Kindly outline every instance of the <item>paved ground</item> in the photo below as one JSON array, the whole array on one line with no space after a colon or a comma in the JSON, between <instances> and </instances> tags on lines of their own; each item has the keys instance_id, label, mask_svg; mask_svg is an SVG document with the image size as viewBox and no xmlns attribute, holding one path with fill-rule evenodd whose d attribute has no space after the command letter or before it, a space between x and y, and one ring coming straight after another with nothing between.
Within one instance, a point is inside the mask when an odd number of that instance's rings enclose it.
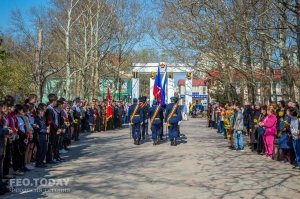
<instances>
[{"instance_id":1,"label":"paved ground","mask_svg":"<svg viewBox=\"0 0 300 199\"><path fill-rule=\"evenodd\" d=\"M129 129L120 130L112 132L83 135L81 141L72 147L72 151L66 157L67 161L45 169L38 169L28 173L23 177L34 178L42 176L52 179L70 178L69 187L72 191L68 193L37 193L29 192L21 194L12 193L2 198L42 198L46 197L53 198L125 198L153 199L160 198L164 199L171 198L248 198L300 198L300 172L293 170L291 165L282 164L254 154L248 151L238 152L227 149L228 142L213 130L207 129L205 121L197 119L191 119L182 124L181 131L187 137L181 139L181 144L176 147L171 147L168 142L154 147L150 140L139 146L134 146L129 138Z\"/></svg>"}]
</instances>

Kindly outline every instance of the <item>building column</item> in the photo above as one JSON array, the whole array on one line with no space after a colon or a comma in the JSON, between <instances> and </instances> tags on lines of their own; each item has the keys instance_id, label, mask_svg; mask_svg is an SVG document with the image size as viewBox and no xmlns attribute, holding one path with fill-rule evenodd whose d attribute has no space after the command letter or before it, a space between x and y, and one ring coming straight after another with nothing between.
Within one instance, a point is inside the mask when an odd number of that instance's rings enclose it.
<instances>
[{"instance_id":1,"label":"building column","mask_svg":"<svg viewBox=\"0 0 300 199\"><path fill-rule=\"evenodd\" d=\"M167 80L167 91L166 100L167 102L165 103L169 103L170 101L170 97L174 96L175 95L174 82L173 75L171 78L170 76Z\"/></svg>"},{"instance_id":2,"label":"building column","mask_svg":"<svg viewBox=\"0 0 300 199\"><path fill-rule=\"evenodd\" d=\"M150 95L149 99L150 101L150 105L152 105L154 98L153 92L154 84L154 80L155 82L154 78L150 78L149 82L150 88L150 92L149 97Z\"/></svg>"},{"instance_id":3,"label":"building column","mask_svg":"<svg viewBox=\"0 0 300 199\"><path fill-rule=\"evenodd\" d=\"M135 98L137 98L138 100L139 96L139 78L132 78L132 100Z\"/></svg>"},{"instance_id":4,"label":"building column","mask_svg":"<svg viewBox=\"0 0 300 199\"><path fill-rule=\"evenodd\" d=\"M188 109L188 114L189 112L189 104L192 103L192 78L188 79L189 78L186 78L185 83L185 103Z\"/></svg>"}]
</instances>

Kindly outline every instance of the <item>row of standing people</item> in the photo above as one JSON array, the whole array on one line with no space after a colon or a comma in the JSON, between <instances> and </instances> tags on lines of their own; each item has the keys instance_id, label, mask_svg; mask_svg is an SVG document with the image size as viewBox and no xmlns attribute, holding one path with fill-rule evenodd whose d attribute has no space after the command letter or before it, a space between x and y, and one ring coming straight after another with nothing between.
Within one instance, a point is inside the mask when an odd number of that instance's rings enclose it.
<instances>
[{"instance_id":1,"label":"row of standing people","mask_svg":"<svg viewBox=\"0 0 300 199\"><path fill-rule=\"evenodd\" d=\"M274 103L270 103L270 105L261 105L259 102L252 106L248 105L243 106L239 103L229 103L224 106L219 105L218 103L210 104L208 110L208 123L209 127L217 129L218 133L222 134L224 138L229 140L230 145L229 147L234 150L243 151L246 144L252 151L269 158L277 160L284 163L293 164L295 169L300 169L300 143L299 106L297 103L280 101L278 104Z\"/></svg>"},{"instance_id":2,"label":"row of standing people","mask_svg":"<svg viewBox=\"0 0 300 199\"><path fill-rule=\"evenodd\" d=\"M30 171L38 167L44 168L49 164L55 164L64 160L60 155L67 153L72 140L79 141L79 133L88 131L92 132L120 128L125 121L124 119L128 113L128 105L120 102L112 102L113 110L113 114L110 120L106 121L106 108L109 104L106 102L100 102L96 100L89 104L84 100L77 98L72 101L68 101L63 98L59 98L54 94L48 94L48 104L39 103L36 95L32 94L22 103L15 103L15 99L11 96L7 95L0 103L0 195L10 191L8 185L8 181L3 182L2 179L9 179L24 175L24 172ZM12 167L12 173L10 167Z\"/></svg>"}]
</instances>

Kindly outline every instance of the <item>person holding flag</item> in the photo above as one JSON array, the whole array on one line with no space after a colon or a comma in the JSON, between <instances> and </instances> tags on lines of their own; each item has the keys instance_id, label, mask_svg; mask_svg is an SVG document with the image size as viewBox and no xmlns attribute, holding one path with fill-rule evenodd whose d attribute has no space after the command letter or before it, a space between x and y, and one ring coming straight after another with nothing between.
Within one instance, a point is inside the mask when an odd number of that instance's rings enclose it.
<instances>
[{"instance_id":1,"label":"person holding flag","mask_svg":"<svg viewBox=\"0 0 300 199\"><path fill-rule=\"evenodd\" d=\"M162 86L161 95L161 105L164 105L166 102L165 97L166 99L166 92L165 92L166 90L167 76L168 78L167 73L167 65L162 64L161 66L162 66L166 67L165 72L161 81Z\"/></svg>"},{"instance_id":2,"label":"person holding flag","mask_svg":"<svg viewBox=\"0 0 300 199\"><path fill-rule=\"evenodd\" d=\"M160 72L160 68L158 65L158 69L155 77L153 91L153 95L156 100L157 100L160 105L162 101L161 100L161 94L162 88L161 81Z\"/></svg>"},{"instance_id":3,"label":"person holding flag","mask_svg":"<svg viewBox=\"0 0 300 199\"><path fill-rule=\"evenodd\" d=\"M161 64L161 67L165 67L165 72L162 79L162 83L161 100L161 107L163 111L164 112L165 112L166 106L166 88L167 76L168 78L167 73L167 65ZM163 140L164 133L162 132L164 132L163 128L164 130L164 122L162 117L161 121L160 136L160 140Z\"/></svg>"},{"instance_id":4,"label":"person holding flag","mask_svg":"<svg viewBox=\"0 0 300 199\"><path fill-rule=\"evenodd\" d=\"M158 144L161 130L161 124L163 120L163 109L158 105L158 101L155 99L154 98L153 103L151 108L149 108L149 115L150 123L152 134L153 145L157 145Z\"/></svg>"},{"instance_id":5,"label":"person holding flag","mask_svg":"<svg viewBox=\"0 0 300 199\"><path fill-rule=\"evenodd\" d=\"M150 106L147 102L147 97L145 96L143 96L139 98L140 106L143 112L142 127L142 140L145 140L145 135L148 135L148 114Z\"/></svg>"},{"instance_id":6,"label":"person holding flag","mask_svg":"<svg viewBox=\"0 0 300 199\"><path fill-rule=\"evenodd\" d=\"M105 130L106 132L108 122L110 121L113 115L113 109L111 103L111 101L110 90L108 86L107 90L106 103L106 107L105 122Z\"/></svg>"},{"instance_id":7,"label":"person holding flag","mask_svg":"<svg viewBox=\"0 0 300 199\"><path fill-rule=\"evenodd\" d=\"M133 104L129 107L128 112L130 125L133 127L131 129L132 137L134 140L134 144L136 145L140 145L141 135L141 127L143 119L143 111L141 107L139 106L138 101L135 97L133 100Z\"/></svg>"}]
</instances>

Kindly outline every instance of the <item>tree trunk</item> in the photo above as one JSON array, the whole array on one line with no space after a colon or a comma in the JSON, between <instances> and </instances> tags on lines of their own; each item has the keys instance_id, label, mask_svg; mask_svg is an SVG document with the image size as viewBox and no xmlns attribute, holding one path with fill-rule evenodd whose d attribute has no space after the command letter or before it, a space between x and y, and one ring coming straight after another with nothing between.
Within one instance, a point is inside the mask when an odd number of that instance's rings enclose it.
<instances>
[{"instance_id":1,"label":"tree trunk","mask_svg":"<svg viewBox=\"0 0 300 199\"><path fill-rule=\"evenodd\" d=\"M300 0L297 0L296 3L296 7L295 5L296 11L296 16L297 22L296 29L297 39L296 37L297 47L297 64L298 72L298 76L297 80L298 79L300 78L300 72L299 74L300 68ZM296 91L297 93L299 97L299 87L300 85L296 84L296 90L295 92L294 90L294 95ZM298 99L294 99L298 101L300 100L298 96ZM296 82L294 81L293 83L295 84Z\"/></svg>"},{"instance_id":2,"label":"tree trunk","mask_svg":"<svg viewBox=\"0 0 300 199\"><path fill-rule=\"evenodd\" d=\"M66 99L70 99L71 97L70 92L71 76L70 61L71 63L70 54L70 40L69 36L70 30L69 28L70 24L70 20L71 20L69 17L68 22L68 25L66 34L65 39L66 56L66 88L65 86L66 90ZM68 16L70 17L71 17L72 16Z\"/></svg>"},{"instance_id":3,"label":"tree trunk","mask_svg":"<svg viewBox=\"0 0 300 199\"><path fill-rule=\"evenodd\" d=\"M43 31L41 27L40 29L39 27L37 36L38 44L35 54L35 62L36 80L38 87L38 92L37 96L39 96L41 100L42 99L43 93L43 86L42 82L43 82L42 78L41 69L41 63L42 45L42 39L43 41L42 33Z\"/></svg>"}]
</instances>

